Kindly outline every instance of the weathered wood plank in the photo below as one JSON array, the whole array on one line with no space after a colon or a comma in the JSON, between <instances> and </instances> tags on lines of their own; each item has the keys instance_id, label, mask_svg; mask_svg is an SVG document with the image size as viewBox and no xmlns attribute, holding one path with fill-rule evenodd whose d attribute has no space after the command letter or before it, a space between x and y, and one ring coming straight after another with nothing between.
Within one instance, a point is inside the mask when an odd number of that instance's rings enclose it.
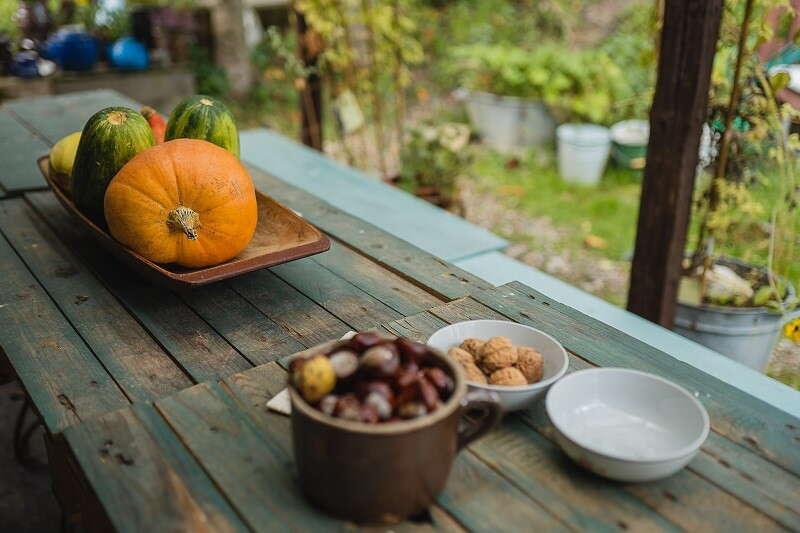
<instances>
[{"instance_id":1,"label":"weathered wood plank","mask_svg":"<svg viewBox=\"0 0 800 533\"><path fill-rule=\"evenodd\" d=\"M193 496L208 517L220 517L211 520L216 524L229 524L234 531L247 530L243 522L200 465L183 444L151 403L138 402L132 405L131 409L139 421L159 447L160 454L164 460L184 481Z\"/></svg>"},{"instance_id":2,"label":"weathered wood plank","mask_svg":"<svg viewBox=\"0 0 800 533\"><path fill-rule=\"evenodd\" d=\"M569 350L599 366L627 366L666 377L696 393L708 410L714 430L780 465L796 475L800 475L800 454L796 453L800 437L788 427L800 427L800 422L789 415L709 375L704 374L691 367L636 339L553 300L522 284L512 283L492 291L475 293L474 298L513 320L535 327L555 337Z\"/></svg>"},{"instance_id":3,"label":"weathered wood plank","mask_svg":"<svg viewBox=\"0 0 800 533\"><path fill-rule=\"evenodd\" d=\"M402 277L427 288L441 297L448 299L464 296L475 290L493 288L490 284L442 260L415 247L407 242L386 233L372 225L337 209L316 197L269 175L250 165L246 165L252 176L256 187L268 193L279 201L302 213L305 218L329 234Z\"/></svg>"},{"instance_id":4,"label":"weathered wood plank","mask_svg":"<svg viewBox=\"0 0 800 533\"><path fill-rule=\"evenodd\" d=\"M356 330L365 330L384 322L400 318L401 314L309 258L306 258L272 268L273 272L325 309Z\"/></svg>"},{"instance_id":5,"label":"weathered wood plank","mask_svg":"<svg viewBox=\"0 0 800 533\"><path fill-rule=\"evenodd\" d=\"M28 190L46 188L47 186L36 164L37 159L48 152L49 146L13 117L7 109L0 108L0 137L3 141L3 164L0 168L0 185L3 190L13 193Z\"/></svg>"},{"instance_id":6,"label":"weathered wood plank","mask_svg":"<svg viewBox=\"0 0 800 533\"><path fill-rule=\"evenodd\" d=\"M217 283L206 287L195 289L180 296L223 337L254 365L261 365L301 350L305 347L290 335L288 331L265 315L232 289L227 283Z\"/></svg>"},{"instance_id":7,"label":"weathered wood plank","mask_svg":"<svg viewBox=\"0 0 800 533\"><path fill-rule=\"evenodd\" d=\"M100 248L77 226L49 192L27 194L27 199L58 236L61 241L78 255L92 271L150 333L192 379L198 382L215 379L251 367L250 363L218 334L215 330L174 294L151 285L132 274L109 254Z\"/></svg>"},{"instance_id":8,"label":"weathered wood plank","mask_svg":"<svg viewBox=\"0 0 800 533\"><path fill-rule=\"evenodd\" d=\"M533 429L520 421L519 417L513 416L506 419L501 427L470 447L481 458L542 504L567 524L578 531L617 531L621 530L644 531L674 531L678 528L629 493L620 490L617 484L606 482L575 466L560 450L557 446L540 435Z\"/></svg>"},{"instance_id":9,"label":"weathered wood plank","mask_svg":"<svg viewBox=\"0 0 800 533\"><path fill-rule=\"evenodd\" d=\"M20 99L7 102L5 106L21 120L48 141L53 144L63 137L75 131L80 131L91 116L103 108L111 106L127 106L137 110L141 107L138 103L114 91L106 90L97 90L53 96Z\"/></svg>"},{"instance_id":10,"label":"weathered wood plank","mask_svg":"<svg viewBox=\"0 0 800 533\"><path fill-rule=\"evenodd\" d=\"M79 421L128 404L125 396L15 253L5 237L0 236L0 341L7 358L36 406L48 430L53 433L59 433L66 427Z\"/></svg>"},{"instance_id":11,"label":"weathered wood plank","mask_svg":"<svg viewBox=\"0 0 800 533\"><path fill-rule=\"evenodd\" d=\"M446 322L427 311L413 316L403 318L383 325L387 329L396 335L405 337L422 342L426 342L430 335L438 329L447 325Z\"/></svg>"},{"instance_id":12,"label":"weathered wood plank","mask_svg":"<svg viewBox=\"0 0 800 533\"><path fill-rule=\"evenodd\" d=\"M346 280L405 316L418 313L443 302L427 291L384 268L360 254L334 240L329 251L319 255L313 256L313 260L337 275Z\"/></svg>"},{"instance_id":13,"label":"weathered wood plank","mask_svg":"<svg viewBox=\"0 0 800 533\"><path fill-rule=\"evenodd\" d=\"M800 479L751 451L733 442L722 436L712 432L703 447L702 452L689 464L692 470L777 521L784 527L791 530L800 528Z\"/></svg>"},{"instance_id":14,"label":"weathered wood plank","mask_svg":"<svg viewBox=\"0 0 800 533\"><path fill-rule=\"evenodd\" d=\"M780 529L779 524L771 517L765 514L747 498L738 499L728 485L716 485L698 474L697 462L702 463L707 459L702 451L698 458L694 459L688 467L671 477L664 480L642 484L620 484L606 481L598 477L586 474L585 481L617 489L622 488L646 504L671 522L686 530L705 530L722 531L741 530L743 526L748 530L769 531ZM545 412L544 406L541 402L520 413L521 420L536 430L550 441L554 441L554 429ZM724 438L712 433L708 440ZM570 464L571 468L577 470L575 466Z\"/></svg>"},{"instance_id":15,"label":"weathered wood plank","mask_svg":"<svg viewBox=\"0 0 800 533\"><path fill-rule=\"evenodd\" d=\"M44 221L21 198L0 202L0 228L25 263L104 366L131 401L152 399L172 393L192 385L192 381L187 377L129 313L123 309L117 300L56 237Z\"/></svg>"},{"instance_id":16,"label":"weathered wood plank","mask_svg":"<svg viewBox=\"0 0 800 533\"><path fill-rule=\"evenodd\" d=\"M208 532L242 530L222 513L207 513L193 496L191 486L165 461L160 448L130 409L124 409L70 428L64 434L85 475L92 485L114 528L121 532L135 532L148 530Z\"/></svg>"},{"instance_id":17,"label":"weathered wood plank","mask_svg":"<svg viewBox=\"0 0 800 533\"><path fill-rule=\"evenodd\" d=\"M262 270L231 280L231 287L272 320L288 331L297 340L306 347L311 347L326 341L340 337L352 328L318 305L268 270Z\"/></svg>"},{"instance_id":18,"label":"weathered wood plank","mask_svg":"<svg viewBox=\"0 0 800 533\"><path fill-rule=\"evenodd\" d=\"M341 524L308 506L294 479L291 455L286 453L283 447L268 435L262 432L240 409L236 401L217 385L202 384L156 402L156 407L224 493L250 526L260 531L295 529L341 529Z\"/></svg>"}]
</instances>

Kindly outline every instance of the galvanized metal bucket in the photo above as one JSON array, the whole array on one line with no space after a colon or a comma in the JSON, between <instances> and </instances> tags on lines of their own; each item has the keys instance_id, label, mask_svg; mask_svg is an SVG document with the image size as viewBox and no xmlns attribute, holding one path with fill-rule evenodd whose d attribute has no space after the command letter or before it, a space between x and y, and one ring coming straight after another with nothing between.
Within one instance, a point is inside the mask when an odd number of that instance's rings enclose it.
<instances>
[{"instance_id":1,"label":"galvanized metal bucket","mask_svg":"<svg viewBox=\"0 0 800 533\"><path fill-rule=\"evenodd\" d=\"M740 308L709 305L692 305L679 302L677 306L674 331L734 360L759 371L764 371L769 361L783 322L788 318L765 307ZM752 269L752 266L731 258L717 261L735 270ZM788 289L790 297L796 294L791 284Z\"/></svg>"},{"instance_id":2,"label":"galvanized metal bucket","mask_svg":"<svg viewBox=\"0 0 800 533\"><path fill-rule=\"evenodd\" d=\"M480 92L471 92L467 95L466 106L471 122L486 144L501 152L510 152L549 142L554 138L555 123L545 105L538 101L515 97L502 96Z\"/></svg>"},{"instance_id":3,"label":"galvanized metal bucket","mask_svg":"<svg viewBox=\"0 0 800 533\"><path fill-rule=\"evenodd\" d=\"M674 329L678 333L730 358L762 372L768 363L782 324L783 317L762 307L756 308L740 308L709 306L697 306L678 303Z\"/></svg>"}]
</instances>

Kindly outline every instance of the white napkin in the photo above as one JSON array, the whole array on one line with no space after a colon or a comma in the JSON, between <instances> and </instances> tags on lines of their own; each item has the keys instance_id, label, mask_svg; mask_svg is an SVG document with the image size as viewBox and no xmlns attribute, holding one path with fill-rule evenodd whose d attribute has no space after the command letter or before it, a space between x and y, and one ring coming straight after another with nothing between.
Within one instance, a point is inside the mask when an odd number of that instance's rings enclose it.
<instances>
[{"instance_id":1,"label":"white napkin","mask_svg":"<svg viewBox=\"0 0 800 533\"><path fill-rule=\"evenodd\" d=\"M266 403L268 409L287 416L291 414L291 406L290 395L288 389L284 388ZM341 340L346 340L351 338L357 333L354 331L350 331L341 337Z\"/></svg>"}]
</instances>

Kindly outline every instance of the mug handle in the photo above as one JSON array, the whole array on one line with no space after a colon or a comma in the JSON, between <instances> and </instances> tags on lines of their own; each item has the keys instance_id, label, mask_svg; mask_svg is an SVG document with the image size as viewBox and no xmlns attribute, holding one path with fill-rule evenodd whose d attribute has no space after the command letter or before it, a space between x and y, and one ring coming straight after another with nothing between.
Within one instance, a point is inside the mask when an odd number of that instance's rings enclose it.
<instances>
[{"instance_id":1,"label":"mug handle","mask_svg":"<svg viewBox=\"0 0 800 533\"><path fill-rule=\"evenodd\" d=\"M501 419L503 414L497 394L491 391L472 389L467 392L461 402L461 417L457 434L457 449L460 449L487 433L497 425Z\"/></svg>"}]
</instances>

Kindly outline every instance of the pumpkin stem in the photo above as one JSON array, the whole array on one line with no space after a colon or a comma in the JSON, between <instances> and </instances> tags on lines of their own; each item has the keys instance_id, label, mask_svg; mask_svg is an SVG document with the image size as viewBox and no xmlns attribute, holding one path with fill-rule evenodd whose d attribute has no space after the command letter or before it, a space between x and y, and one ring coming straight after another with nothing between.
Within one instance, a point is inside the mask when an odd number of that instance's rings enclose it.
<instances>
[{"instance_id":1,"label":"pumpkin stem","mask_svg":"<svg viewBox=\"0 0 800 533\"><path fill-rule=\"evenodd\" d=\"M180 205L168 213L167 220L167 224L172 231L183 231L189 240L197 240L197 230L200 226L199 216L197 212L185 206Z\"/></svg>"}]
</instances>

